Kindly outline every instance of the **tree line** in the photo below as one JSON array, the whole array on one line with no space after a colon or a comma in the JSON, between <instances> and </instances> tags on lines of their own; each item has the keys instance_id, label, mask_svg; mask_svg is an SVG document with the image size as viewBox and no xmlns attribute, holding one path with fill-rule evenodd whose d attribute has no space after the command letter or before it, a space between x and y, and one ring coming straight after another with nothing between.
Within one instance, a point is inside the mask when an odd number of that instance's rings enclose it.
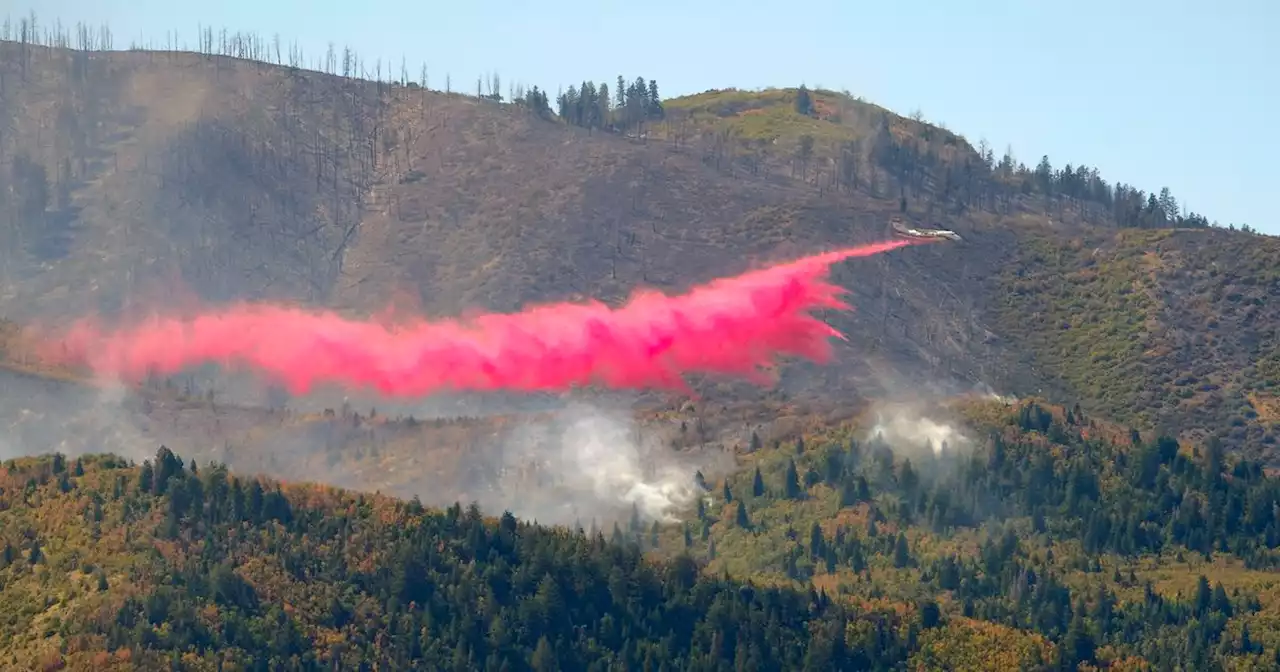
<instances>
[{"instance_id":1,"label":"tree line","mask_svg":"<svg viewBox=\"0 0 1280 672\"><path fill-rule=\"evenodd\" d=\"M1275 568L1280 540L1280 483L1249 459L1230 460L1215 440L1189 451L1169 437L1131 434L1129 445L1104 440L1077 407L1059 415L1031 402L1016 409L972 453L928 446L906 459L881 439L796 442L776 461L703 488L728 506L730 521L699 500L672 558L655 564L643 557L664 530L638 522L604 532L545 528L516 521L509 513L486 519L475 505L431 512L416 503L236 476L217 463L198 468L164 447L138 467L110 456L9 461L0 470L0 514L34 508L83 528L75 537L54 538L11 516L0 519L0 585L18 584L45 568L63 575L75 566L93 591L107 591L123 580L133 587L106 622L95 611L66 611L55 630L64 637L101 636L108 651L129 651L135 661L219 660L256 669L317 669L372 661L405 669L662 669L886 669L920 663L935 654L920 645L926 634L960 615L1042 634L1056 645L1032 669L1074 669L1079 663L1097 663L1104 647L1140 657L1158 668L1219 669L1230 656L1280 664L1280 652L1263 644L1267 635L1228 629L1229 619L1261 612L1260 595L1194 576L1192 593L1170 598L1129 570L1104 567L1098 556L1230 555L1257 569ZM702 571L701 564L716 557L714 522L756 534L764 524L753 514L773 502L810 500L821 487L836 491L841 506L868 510L864 528L785 519L791 546L778 570L797 582L832 573L870 584L872 564L916 572L918 603L903 613L860 609L822 591L768 588ZM980 526L990 530L974 553L922 552L908 533L921 528L943 538ZM126 556L96 556L97 539L127 539ZM1071 572L1110 575L1110 582L1071 583ZM1142 599L1120 600L1117 589L1137 589ZM178 552L151 553L158 542ZM132 566L128 575L102 568ZM1051 555L1062 547L1067 567Z\"/></svg>"},{"instance_id":2,"label":"tree line","mask_svg":"<svg viewBox=\"0 0 1280 672\"><path fill-rule=\"evenodd\" d=\"M1203 228L1219 225L1200 214L1188 210L1165 186L1157 194L1121 182L1109 183L1096 168L1068 163L1056 168L1047 154L1032 168L1017 160L1010 146L998 159L985 139L969 152L962 138L942 128L926 125L918 115L915 119L921 126L918 134L901 139L888 132L890 124L887 118L878 125L879 131L873 135L869 157L896 178L900 186L901 205L905 210L909 196L937 201L961 212L969 208L997 212L1011 212L1016 199L1034 203L1037 199L1044 214L1062 216L1068 209L1097 224L1106 218L1123 228ZM812 106L797 96L797 108ZM1242 224L1240 231L1256 233L1252 228Z\"/></svg>"},{"instance_id":3,"label":"tree line","mask_svg":"<svg viewBox=\"0 0 1280 672\"><path fill-rule=\"evenodd\" d=\"M787 520L785 537L791 541L778 569L792 580L806 582L822 574L851 577L875 591L870 572L872 565L918 570L930 615L943 597L959 607L952 613L1044 634L1057 644L1064 669L1098 661L1096 651L1105 645L1144 658L1158 669L1221 669L1227 656L1263 657L1266 665L1280 664L1280 649L1266 648L1250 632L1232 635L1226 624L1231 617L1260 612L1259 594L1226 589L1193 574L1196 591L1179 599L1160 595L1150 581L1098 562L1100 557L1212 558L1219 555L1240 559L1246 568L1273 572L1280 560L1280 481L1250 459L1229 457L1215 436L1190 451L1169 436L1130 435L1128 445L1103 440L1077 406L1058 416L1034 402L1019 406L972 452L923 446L906 456L879 437L813 445L801 439L792 448L777 446L774 461L726 480L716 489L717 505L699 505L683 531L685 551L710 561L720 553L713 530L725 526L756 535L769 532L755 514L780 502L810 500L821 490L837 492L839 506L867 510L865 526L826 526L822 520ZM989 530L976 554L923 553L909 540L914 529L946 539L979 529ZM1105 576L1111 580L1091 589L1068 586L1066 571ZM1121 603L1115 592L1128 587L1142 592L1142 600ZM1052 556L1080 543L1065 569ZM644 544L644 535L632 535L631 543ZM720 518L721 503L728 504L725 519Z\"/></svg>"},{"instance_id":4,"label":"tree line","mask_svg":"<svg viewBox=\"0 0 1280 672\"><path fill-rule=\"evenodd\" d=\"M650 563L635 545L609 543L602 537L526 524L508 514L486 520L476 506L428 512L420 504L317 489L305 492L234 475L216 463L200 469L163 447L137 468L114 457L90 456L71 461L57 455L31 463L7 462L0 474L2 508L47 507L73 516L86 530L85 547L6 524L0 528L0 585L15 585L45 570L80 569L91 592L107 592L128 582L127 595L108 612L67 610L52 628L61 638L96 637L105 651L150 666L167 663L180 670L198 661L266 670L372 669L473 670L747 669L888 670L902 666L924 626L913 619L860 612L819 593L764 586L704 574L687 555L666 563ZM112 558L95 554L98 539L123 538L129 550ZM176 550L171 554L154 553L157 542ZM106 567L132 567L126 575Z\"/></svg>"},{"instance_id":5,"label":"tree line","mask_svg":"<svg viewBox=\"0 0 1280 672\"><path fill-rule=\"evenodd\" d=\"M629 83L619 74L612 96L607 84L602 82L598 85L591 81L585 81L579 86L571 86L557 98L558 116L570 124L586 128L622 131L633 128L642 128L646 121L661 121L665 115L656 80L639 77Z\"/></svg>"},{"instance_id":6,"label":"tree line","mask_svg":"<svg viewBox=\"0 0 1280 672\"><path fill-rule=\"evenodd\" d=\"M880 167L896 180L903 211L911 198L924 199L930 206L952 204L961 211L968 208L1001 212L1011 211L1015 199L1039 198L1046 214L1061 214L1067 208L1075 209L1088 220L1106 216L1123 228L1203 228L1222 225L1188 209L1166 187L1152 193L1121 182L1108 183L1096 168L1068 163L1056 169L1047 154L1032 168L1017 160L1011 146L998 158L986 140L969 149L961 137L940 126L929 126L918 112L910 118L920 125L916 133L899 138L889 131L892 125L889 113L882 112L865 140L846 142L830 151L831 168L823 175L824 185L837 190L864 187L876 193L877 187L871 167ZM791 101L795 114L808 117L820 116L814 92L801 83ZM814 138L804 134L794 149L794 159L805 167L814 157ZM1251 233L1258 232L1247 225L1227 224L1226 228ZM826 96L842 95L827 91Z\"/></svg>"}]
</instances>

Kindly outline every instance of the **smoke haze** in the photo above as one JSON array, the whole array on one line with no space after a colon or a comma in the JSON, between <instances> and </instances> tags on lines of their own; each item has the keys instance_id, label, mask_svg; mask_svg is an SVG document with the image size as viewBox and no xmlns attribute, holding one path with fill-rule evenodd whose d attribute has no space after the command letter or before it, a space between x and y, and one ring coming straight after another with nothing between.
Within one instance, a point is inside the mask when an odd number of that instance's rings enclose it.
<instances>
[{"instance_id":1,"label":"smoke haze","mask_svg":"<svg viewBox=\"0 0 1280 672\"><path fill-rule=\"evenodd\" d=\"M973 442L958 426L931 417L919 404L907 403L880 403L874 409L875 421L868 433L868 438L879 437L897 453L906 456L941 457L962 452L967 453Z\"/></svg>"},{"instance_id":2,"label":"smoke haze","mask_svg":"<svg viewBox=\"0 0 1280 672\"><path fill-rule=\"evenodd\" d=\"M628 519L634 514L642 521L674 522L678 511L691 505L701 492L695 481L696 472L717 473L732 467L732 455L715 451L676 452L666 445L661 431L639 426L626 410L595 404L575 402L549 415L518 424L491 444L464 458L468 464L464 496L477 502L483 510L495 513L506 509L520 517L550 524L590 526L593 521L599 524Z\"/></svg>"}]
</instances>

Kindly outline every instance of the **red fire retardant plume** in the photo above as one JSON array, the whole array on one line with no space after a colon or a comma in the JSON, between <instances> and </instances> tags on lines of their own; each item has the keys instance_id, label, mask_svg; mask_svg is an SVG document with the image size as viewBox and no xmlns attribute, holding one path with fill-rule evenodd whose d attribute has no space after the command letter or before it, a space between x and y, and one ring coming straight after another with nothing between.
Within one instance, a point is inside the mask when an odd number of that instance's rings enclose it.
<instances>
[{"instance_id":1,"label":"red fire retardant plume","mask_svg":"<svg viewBox=\"0 0 1280 672\"><path fill-rule=\"evenodd\" d=\"M152 317L130 327L106 332L90 320L81 320L43 350L45 360L89 367L99 374L137 381L152 373L164 375L209 362L250 368L277 380L295 393L304 393L320 382L372 388L387 396L414 397L445 390L557 391L577 385L597 384L613 388L685 388L683 373L732 374L757 381L778 355L794 355L825 363L831 356L829 337L842 335L810 314L815 308L849 309L838 297L843 291L826 280L830 264L846 259L872 255L909 245L912 241L898 240L827 253L712 282L673 298L653 291L639 291L623 307L612 309L600 303L545 305L514 314L485 314L469 320L417 321L393 325L345 320L334 313L317 313L266 304L240 304L187 318Z\"/></svg>"}]
</instances>

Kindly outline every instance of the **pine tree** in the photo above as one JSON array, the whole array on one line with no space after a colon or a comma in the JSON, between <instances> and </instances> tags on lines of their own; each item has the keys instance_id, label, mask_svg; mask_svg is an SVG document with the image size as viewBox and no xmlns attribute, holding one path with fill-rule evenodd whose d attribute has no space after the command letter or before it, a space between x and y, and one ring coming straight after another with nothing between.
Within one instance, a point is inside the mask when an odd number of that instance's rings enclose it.
<instances>
[{"instance_id":1,"label":"pine tree","mask_svg":"<svg viewBox=\"0 0 1280 672\"><path fill-rule=\"evenodd\" d=\"M907 539L903 533L899 532L894 548L893 564L897 568L904 568L910 565L911 559Z\"/></svg>"},{"instance_id":2,"label":"pine tree","mask_svg":"<svg viewBox=\"0 0 1280 672\"><path fill-rule=\"evenodd\" d=\"M919 484L919 478L909 459L904 459L900 469L899 480L899 484L903 491L909 494L913 493Z\"/></svg>"},{"instance_id":3,"label":"pine tree","mask_svg":"<svg viewBox=\"0 0 1280 672\"><path fill-rule=\"evenodd\" d=\"M856 483L856 493L858 501L868 501L871 499L871 495L869 485L865 477L859 476Z\"/></svg>"},{"instance_id":4,"label":"pine tree","mask_svg":"<svg viewBox=\"0 0 1280 672\"><path fill-rule=\"evenodd\" d=\"M651 79L648 83L648 115L650 119L660 120L665 117L665 111L660 98L656 80Z\"/></svg>"},{"instance_id":5,"label":"pine tree","mask_svg":"<svg viewBox=\"0 0 1280 672\"><path fill-rule=\"evenodd\" d=\"M544 634L538 641L529 663L532 668L536 672L554 672L560 669L554 652L547 637Z\"/></svg>"},{"instance_id":6,"label":"pine tree","mask_svg":"<svg viewBox=\"0 0 1280 672\"><path fill-rule=\"evenodd\" d=\"M810 92L804 84L801 84L797 92L794 104L796 113L801 115L808 116L812 114L813 110L813 103Z\"/></svg>"},{"instance_id":7,"label":"pine tree","mask_svg":"<svg viewBox=\"0 0 1280 672\"><path fill-rule=\"evenodd\" d=\"M815 560L824 555L826 546L824 537L820 525L815 521L811 528L809 548L810 554L810 558Z\"/></svg>"},{"instance_id":8,"label":"pine tree","mask_svg":"<svg viewBox=\"0 0 1280 672\"><path fill-rule=\"evenodd\" d=\"M920 602L919 607L920 623L922 628L927 629L931 629L937 627L941 621L941 611L937 602L932 599L925 599Z\"/></svg>"},{"instance_id":9,"label":"pine tree","mask_svg":"<svg viewBox=\"0 0 1280 672\"><path fill-rule=\"evenodd\" d=\"M738 526L745 529L750 528L750 521L744 502L740 499L738 503L735 521Z\"/></svg>"},{"instance_id":10,"label":"pine tree","mask_svg":"<svg viewBox=\"0 0 1280 672\"><path fill-rule=\"evenodd\" d=\"M1068 669L1076 669L1079 663L1086 663L1094 661L1096 645L1085 623L1081 610L1077 610L1073 617L1063 642L1061 654Z\"/></svg>"},{"instance_id":11,"label":"pine tree","mask_svg":"<svg viewBox=\"0 0 1280 672\"><path fill-rule=\"evenodd\" d=\"M1202 615L1208 612L1212 601L1212 591L1207 579L1204 575L1200 575L1197 581L1196 596L1194 602L1195 611L1197 615Z\"/></svg>"},{"instance_id":12,"label":"pine tree","mask_svg":"<svg viewBox=\"0 0 1280 672\"><path fill-rule=\"evenodd\" d=\"M784 494L787 499L801 499L802 492L796 467L793 459L789 457L784 477Z\"/></svg>"},{"instance_id":13,"label":"pine tree","mask_svg":"<svg viewBox=\"0 0 1280 672\"><path fill-rule=\"evenodd\" d=\"M142 465L139 471L138 484L138 490L149 493L152 492L154 485L154 470L149 460L145 460Z\"/></svg>"},{"instance_id":14,"label":"pine tree","mask_svg":"<svg viewBox=\"0 0 1280 672\"><path fill-rule=\"evenodd\" d=\"M839 504L841 508L853 506L859 501L855 484L848 480L843 480L840 487Z\"/></svg>"},{"instance_id":15,"label":"pine tree","mask_svg":"<svg viewBox=\"0 0 1280 672\"><path fill-rule=\"evenodd\" d=\"M1216 436L1210 436L1204 443L1203 469L1205 482L1210 489L1214 489L1221 483L1224 460L1222 441Z\"/></svg>"}]
</instances>

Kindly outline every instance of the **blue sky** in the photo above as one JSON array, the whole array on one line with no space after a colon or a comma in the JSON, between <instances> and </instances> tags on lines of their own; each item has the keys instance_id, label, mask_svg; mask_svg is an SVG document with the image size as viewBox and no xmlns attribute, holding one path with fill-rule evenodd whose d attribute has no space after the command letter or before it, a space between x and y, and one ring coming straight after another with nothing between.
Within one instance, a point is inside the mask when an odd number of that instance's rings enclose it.
<instances>
[{"instance_id":1,"label":"blue sky","mask_svg":"<svg viewBox=\"0 0 1280 672\"><path fill-rule=\"evenodd\" d=\"M380 56L398 71L403 56L414 78L426 62L433 88L442 88L447 73L458 90L473 90L477 76L496 71L504 82L522 82L551 90L587 79L613 82L618 74L656 79L664 97L716 88L808 85L846 90L906 115L915 109L975 142L984 137L999 151L1011 144L1016 157L1032 166L1045 153L1055 165L1085 163L1097 167L1109 181L1124 181L1149 191L1165 185L1191 209L1221 223L1245 223L1280 236L1280 219L1270 201L1280 174L1280 3L1275 0L1078 0L1069 3L1038 0L914 0L777 2L760 0L532 2L526 0L447 2L296 0L193 2L149 0L4 0L0 10L16 17L34 9L42 22L110 24L118 47L144 39L162 46L171 32L191 46L200 23L296 40L311 58L321 56L330 41L351 46L371 64Z\"/></svg>"}]
</instances>

